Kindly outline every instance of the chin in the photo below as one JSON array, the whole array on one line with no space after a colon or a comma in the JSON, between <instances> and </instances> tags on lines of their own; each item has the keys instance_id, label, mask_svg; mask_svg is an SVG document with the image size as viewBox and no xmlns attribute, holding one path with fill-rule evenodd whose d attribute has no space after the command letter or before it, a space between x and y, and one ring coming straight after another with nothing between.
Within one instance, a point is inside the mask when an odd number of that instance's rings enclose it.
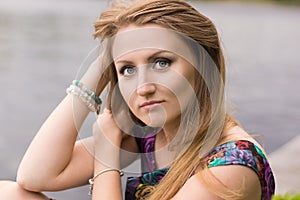
<instances>
[{"instance_id":1,"label":"chin","mask_svg":"<svg viewBox=\"0 0 300 200\"><path fill-rule=\"evenodd\" d=\"M162 110L161 110L157 112L157 110L155 111L150 111L147 117L146 124L151 127L164 127L165 124L167 120L167 116L165 112Z\"/></svg>"},{"instance_id":2,"label":"chin","mask_svg":"<svg viewBox=\"0 0 300 200\"><path fill-rule=\"evenodd\" d=\"M158 128L162 128L164 125L165 124L160 121L153 121L149 123L148 122L147 126L152 127Z\"/></svg>"}]
</instances>

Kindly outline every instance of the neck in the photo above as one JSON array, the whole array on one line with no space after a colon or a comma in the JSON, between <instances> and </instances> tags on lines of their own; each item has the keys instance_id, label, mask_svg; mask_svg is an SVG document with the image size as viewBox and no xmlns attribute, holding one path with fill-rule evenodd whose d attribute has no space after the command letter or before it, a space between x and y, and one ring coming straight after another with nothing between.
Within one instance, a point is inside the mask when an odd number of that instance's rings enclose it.
<instances>
[{"instance_id":1,"label":"neck","mask_svg":"<svg viewBox=\"0 0 300 200\"><path fill-rule=\"evenodd\" d=\"M157 134L156 139L160 146L164 146L170 144L176 135L179 127L177 124L171 123L173 124L165 124L161 131Z\"/></svg>"},{"instance_id":2,"label":"neck","mask_svg":"<svg viewBox=\"0 0 300 200\"><path fill-rule=\"evenodd\" d=\"M162 130L156 135L155 146L155 154L156 164L158 168L162 168L170 165L174 160L176 153L175 151L169 149L168 145L170 144L176 135L177 133L178 127L173 125L171 126L164 126Z\"/></svg>"}]
</instances>

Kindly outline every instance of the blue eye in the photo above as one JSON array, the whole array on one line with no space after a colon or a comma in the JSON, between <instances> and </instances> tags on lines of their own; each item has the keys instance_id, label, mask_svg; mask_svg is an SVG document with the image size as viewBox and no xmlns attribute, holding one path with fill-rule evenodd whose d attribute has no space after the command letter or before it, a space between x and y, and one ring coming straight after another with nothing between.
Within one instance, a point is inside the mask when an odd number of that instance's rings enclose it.
<instances>
[{"instance_id":1,"label":"blue eye","mask_svg":"<svg viewBox=\"0 0 300 200\"><path fill-rule=\"evenodd\" d=\"M128 66L124 66L120 69L119 73L123 75L124 76L130 76L135 74L136 70L134 66L126 65Z\"/></svg>"},{"instance_id":2,"label":"blue eye","mask_svg":"<svg viewBox=\"0 0 300 200\"><path fill-rule=\"evenodd\" d=\"M134 74L135 70L135 69L131 67L126 69L125 68L124 75L130 75Z\"/></svg>"},{"instance_id":3,"label":"blue eye","mask_svg":"<svg viewBox=\"0 0 300 200\"><path fill-rule=\"evenodd\" d=\"M157 70L163 70L169 67L171 63L171 60L166 58L159 58L155 60L153 68Z\"/></svg>"}]
</instances>

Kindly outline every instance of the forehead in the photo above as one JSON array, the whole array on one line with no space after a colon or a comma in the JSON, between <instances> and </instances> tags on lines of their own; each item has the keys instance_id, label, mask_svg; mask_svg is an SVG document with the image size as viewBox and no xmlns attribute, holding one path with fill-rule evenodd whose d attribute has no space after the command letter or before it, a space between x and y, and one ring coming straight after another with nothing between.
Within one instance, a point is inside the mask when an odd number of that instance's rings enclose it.
<instances>
[{"instance_id":1,"label":"forehead","mask_svg":"<svg viewBox=\"0 0 300 200\"><path fill-rule=\"evenodd\" d=\"M192 61L191 53L190 49L187 44L179 34L175 32L161 27L156 25L138 26L133 25L120 29L119 31L113 39L112 54L114 60L128 53L135 51L146 49L154 49L163 50L175 53L189 61Z\"/></svg>"}]
</instances>

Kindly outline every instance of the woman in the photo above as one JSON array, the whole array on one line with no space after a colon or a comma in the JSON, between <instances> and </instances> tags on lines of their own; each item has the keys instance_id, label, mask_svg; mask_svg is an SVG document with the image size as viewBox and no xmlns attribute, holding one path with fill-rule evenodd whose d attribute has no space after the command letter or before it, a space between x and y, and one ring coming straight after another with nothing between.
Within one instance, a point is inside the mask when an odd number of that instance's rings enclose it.
<instances>
[{"instance_id":1,"label":"woman","mask_svg":"<svg viewBox=\"0 0 300 200\"><path fill-rule=\"evenodd\" d=\"M37 134L27 151L20 165L17 178L18 183L4 182L0 183L1 199L48 199L38 192L60 190L87 184L89 179L91 187L92 199L122 199L122 193L120 177L123 173L120 169L133 161L140 154L142 165L142 176L128 178L126 188L125 199L249 199L270 199L274 191L274 178L266 157L258 143L246 133L224 109L224 92L225 72L224 60L216 28L211 21L182 0L139 0L125 4L119 3L106 10L95 23L95 38L99 38L105 50L93 64L80 81L74 81L68 89L68 94L48 118ZM98 117L93 127L93 137L76 142L78 131L90 110L98 112L101 101L98 97L102 92L109 82L108 96L106 108Z\"/></svg>"}]
</instances>

